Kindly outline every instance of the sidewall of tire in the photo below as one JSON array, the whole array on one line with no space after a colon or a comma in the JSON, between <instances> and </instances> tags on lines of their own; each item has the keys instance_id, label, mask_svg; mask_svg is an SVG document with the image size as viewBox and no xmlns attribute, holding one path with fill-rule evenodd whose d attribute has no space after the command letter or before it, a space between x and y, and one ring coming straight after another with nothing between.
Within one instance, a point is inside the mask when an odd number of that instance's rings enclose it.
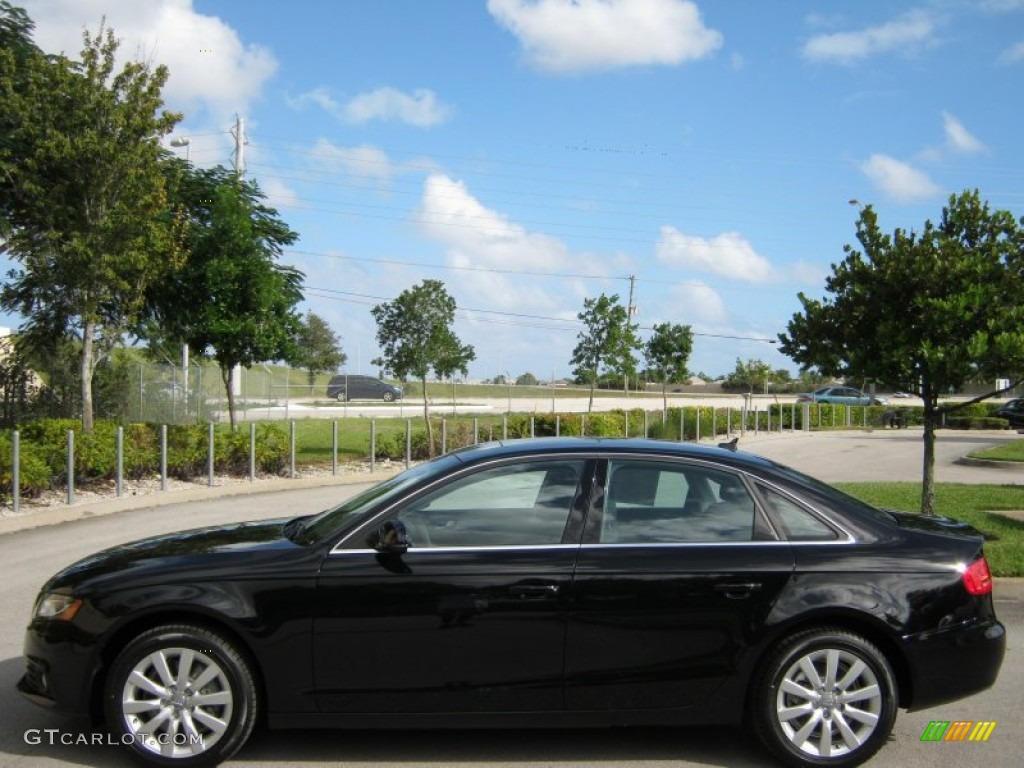
<instances>
[{"instance_id":1,"label":"sidewall of tire","mask_svg":"<svg viewBox=\"0 0 1024 768\"><path fill-rule=\"evenodd\" d=\"M767 657L758 674L753 692L751 715L755 733L762 744L778 758L790 765L799 766L827 766L831 768L849 768L860 764L872 757L884 744L891 732L896 718L898 694L894 674L888 661L879 649L859 635L840 628L809 630L796 634L785 640ZM837 758L817 758L801 751L791 743L780 727L776 715L776 701L778 689L785 672L795 660L811 652L827 648L834 648L854 653L871 668L883 690L883 707L875 730L864 744L852 753Z\"/></svg>"},{"instance_id":2,"label":"sidewall of tire","mask_svg":"<svg viewBox=\"0 0 1024 768\"><path fill-rule=\"evenodd\" d=\"M216 765L230 757L247 741L254 727L257 714L257 697L255 681L247 661L231 642L215 632L204 628L185 625L171 625L148 630L124 647L110 667L105 681L104 694L104 714L107 726L119 740L123 738L130 739L132 735L126 728L121 707L123 690L127 676L141 658L161 648L178 647L191 648L211 656L226 674L233 696L233 711L227 733L213 746L195 757L177 758L166 758L150 752L133 740L125 746L144 762L154 765L175 766L182 768L203 768Z\"/></svg>"}]
</instances>

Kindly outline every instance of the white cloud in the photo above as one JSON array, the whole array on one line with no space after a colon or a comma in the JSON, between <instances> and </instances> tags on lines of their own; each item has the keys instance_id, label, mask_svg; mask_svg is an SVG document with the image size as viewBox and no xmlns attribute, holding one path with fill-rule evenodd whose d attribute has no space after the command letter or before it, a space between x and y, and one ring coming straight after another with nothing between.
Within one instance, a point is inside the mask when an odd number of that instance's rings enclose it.
<instances>
[{"instance_id":1,"label":"white cloud","mask_svg":"<svg viewBox=\"0 0 1024 768\"><path fill-rule=\"evenodd\" d=\"M317 167L329 170L334 169L363 179L386 183L401 170L399 165L393 164L385 152L372 146L344 147L335 145L324 139L320 139L314 147L313 152Z\"/></svg>"},{"instance_id":2,"label":"white cloud","mask_svg":"<svg viewBox=\"0 0 1024 768\"><path fill-rule=\"evenodd\" d=\"M495 19L517 37L528 59L541 70L558 73L574 73L605 70L636 65L677 65L685 61L703 58L722 46L723 34L704 26L696 4L687 0L488 0L488 9Z\"/></svg>"},{"instance_id":3,"label":"white cloud","mask_svg":"<svg viewBox=\"0 0 1024 768\"><path fill-rule=\"evenodd\" d=\"M258 177L258 182L261 189L266 196L268 205L275 208L290 208L299 206L301 201L298 195L288 184L281 180L273 177Z\"/></svg>"},{"instance_id":4,"label":"white cloud","mask_svg":"<svg viewBox=\"0 0 1024 768\"><path fill-rule=\"evenodd\" d=\"M975 153L984 151L986 148L984 144L969 132L957 118L948 112L942 112L947 143L952 150L963 153Z\"/></svg>"},{"instance_id":5,"label":"white cloud","mask_svg":"<svg viewBox=\"0 0 1024 768\"><path fill-rule=\"evenodd\" d=\"M583 283L572 279L543 277L544 274L579 272L581 262L586 264L586 272L597 275L604 272L598 255L571 252L564 242L547 234L532 232L503 214L486 207L469 192L464 183L438 172L426 178L422 200L416 214L418 222L425 233L445 247L447 264L460 269L454 273L463 295L478 297L476 306L520 312L535 312L549 315L563 310L566 305L579 305L587 294ZM538 272L536 276L523 275L524 272Z\"/></svg>"},{"instance_id":6,"label":"white cloud","mask_svg":"<svg viewBox=\"0 0 1024 768\"><path fill-rule=\"evenodd\" d=\"M729 313L720 295L710 285L697 281L673 287L672 293L674 304L671 316L676 317L685 317L696 322L719 323L728 319Z\"/></svg>"},{"instance_id":7,"label":"white cloud","mask_svg":"<svg viewBox=\"0 0 1024 768\"><path fill-rule=\"evenodd\" d=\"M862 172L880 189L893 199L900 202L909 202L931 198L942 192L941 188L930 179L928 175L906 163L882 154L874 154L861 167Z\"/></svg>"},{"instance_id":8,"label":"white cloud","mask_svg":"<svg viewBox=\"0 0 1024 768\"><path fill-rule=\"evenodd\" d=\"M292 106L298 107L310 102L322 108L338 120L350 124L366 123L373 120L396 121L419 127L430 127L447 121L453 112L450 107L440 102L432 90L416 89L410 95L391 87L384 87L359 95L344 103L335 99L326 88L320 87L288 101Z\"/></svg>"},{"instance_id":9,"label":"white cloud","mask_svg":"<svg viewBox=\"0 0 1024 768\"><path fill-rule=\"evenodd\" d=\"M685 234L673 227L661 226L661 234L656 247L657 258L663 263L673 266L713 273L734 279L752 282L763 282L769 279L772 271L770 263L756 252L749 242L738 233L728 232L709 239Z\"/></svg>"},{"instance_id":10,"label":"white cloud","mask_svg":"<svg viewBox=\"0 0 1024 768\"><path fill-rule=\"evenodd\" d=\"M1005 65L1012 64L1024 60L1024 41L1021 41L1002 52L998 58L998 62Z\"/></svg>"},{"instance_id":11,"label":"white cloud","mask_svg":"<svg viewBox=\"0 0 1024 768\"><path fill-rule=\"evenodd\" d=\"M243 43L236 31L220 19L194 11L192 0L137 0L112 4L109 0L24 0L22 4L36 23L35 41L46 52L63 53L76 59L81 51L83 29L96 33L103 18L121 41L119 57L122 61L137 58L167 65L171 74L163 93L167 108L185 112L188 120L205 119L212 123L224 122L233 112L245 113L278 67L270 50L262 46Z\"/></svg>"},{"instance_id":12,"label":"white cloud","mask_svg":"<svg viewBox=\"0 0 1024 768\"><path fill-rule=\"evenodd\" d=\"M882 53L912 50L932 42L936 28L936 21L929 15L921 11L912 11L890 22L856 31L817 35L813 37L804 45L802 53L805 58L816 61L830 61L849 63Z\"/></svg>"}]
</instances>

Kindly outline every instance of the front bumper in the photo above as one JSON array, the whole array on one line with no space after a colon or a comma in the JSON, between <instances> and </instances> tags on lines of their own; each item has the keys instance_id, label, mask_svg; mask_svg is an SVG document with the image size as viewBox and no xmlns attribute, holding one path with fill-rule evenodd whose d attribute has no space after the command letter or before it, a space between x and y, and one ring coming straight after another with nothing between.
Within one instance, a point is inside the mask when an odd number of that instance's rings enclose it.
<instances>
[{"instance_id":1,"label":"front bumper","mask_svg":"<svg viewBox=\"0 0 1024 768\"><path fill-rule=\"evenodd\" d=\"M51 622L34 620L26 632L24 647L26 671L16 685L17 690L35 704L73 715L90 715L90 695L95 669L95 643L84 643L72 624L65 622Z\"/></svg>"}]
</instances>

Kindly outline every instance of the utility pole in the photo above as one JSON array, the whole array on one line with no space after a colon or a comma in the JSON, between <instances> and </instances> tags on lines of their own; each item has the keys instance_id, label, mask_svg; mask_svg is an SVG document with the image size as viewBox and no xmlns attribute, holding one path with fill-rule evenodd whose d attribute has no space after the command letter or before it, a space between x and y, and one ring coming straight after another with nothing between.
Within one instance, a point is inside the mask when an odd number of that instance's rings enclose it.
<instances>
[{"instance_id":1,"label":"utility pole","mask_svg":"<svg viewBox=\"0 0 1024 768\"><path fill-rule=\"evenodd\" d=\"M245 173L244 146L248 143L244 127L244 120L236 114L236 124L231 130L231 134L235 140L234 165L236 176L240 177ZM235 366L232 376L232 385L233 393L236 397L241 394L241 364ZM290 373L285 385L286 403L287 408L290 380Z\"/></svg>"},{"instance_id":2,"label":"utility pole","mask_svg":"<svg viewBox=\"0 0 1024 768\"><path fill-rule=\"evenodd\" d=\"M628 303L627 304L626 333L628 338L631 332L632 318L636 311L636 307L633 302L634 296L634 286L636 278L634 274L628 277L630 283ZM628 384L629 380L628 373L624 373L624 386L626 398L629 396Z\"/></svg>"},{"instance_id":3,"label":"utility pole","mask_svg":"<svg viewBox=\"0 0 1024 768\"><path fill-rule=\"evenodd\" d=\"M230 132L235 140L234 163L234 168L237 175L241 176L245 172L244 147L248 142L245 133L244 124L244 120L236 114L236 122L234 127Z\"/></svg>"}]
</instances>

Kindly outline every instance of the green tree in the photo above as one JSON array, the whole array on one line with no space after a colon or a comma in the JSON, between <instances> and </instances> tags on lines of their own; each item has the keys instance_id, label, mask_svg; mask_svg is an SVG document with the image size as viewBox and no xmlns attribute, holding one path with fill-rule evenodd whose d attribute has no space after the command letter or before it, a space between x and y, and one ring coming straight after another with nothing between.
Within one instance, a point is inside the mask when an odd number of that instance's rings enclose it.
<instances>
[{"instance_id":1,"label":"green tree","mask_svg":"<svg viewBox=\"0 0 1024 768\"><path fill-rule=\"evenodd\" d=\"M529 372L522 374L516 378L515 383L518 386L536 386L538 383L536 376Z\"/></svg>"},{"instance_id":2,"label":"green tree","mask_svg":"<svg viewBox=\"0 0 1024 768\"><path fill-rule=\"evenodd\" d=\"M951 196L937 225L928 220L920 234L897 228L891 236L881 232L872 206L862 209L856 228L862 251L847 244L843 261L834 266L824 288L832 296L818 301L799 294L803 309L788 323L788 333L780 335L781 350L805 367L814 365L827 375L886 382L890 386L917 394L924 403L922 513L931 514L934 509L934 434L945 413L961 408L970 403L939 403L940 395L971 380L1013 379L1015 387L1024 372L1024 232L1009 211L991 211L976 190ZM975 403L999 393L994 390L968 402Z\"/></svg>"},{"instance_id":3,"label":"green tree","mask_svg":"<svg viewBox=\"0 0 1024 768\"><path fill-rule=\"evenodd\" d=\"M382 353L373 363L405 382L411 377L421 382L423 391L423 404L429 450L433 455L433 434L429 416L426 382L431 369L438 378L447 378L456 372L467 373L467 364L476 357L472 346L462 344L451 328L456 310L456 302L448 293L441 281L428 279L404 291L393 301L377 305L371 310L378 327L376 338Z\"/></svg>"},{"instance_id":4,"label":"green tree","mask_svg":"<svg viewBox=\"0 0 1024 768\"><path fill-rule=\"evenodd\" d=\"M765 390L767 383L773 379L774 374L769 364L761 360L749 359L744 361L737 358L735 370L726 377L724 386L733 389L746 389L749 394L755 391L761 392Z\"/></svg>"},{"instance_id":5,"label":"green tree","mask_svg":"<svg viewBox=\"0 0 1024 768\"><path fill-rule=\"evenodd\" d=\"M17 266L0 296L1 307L26 318L21 329L28 345L49 346L70 331L82 341L79 370L83 429L91 430L93 422L93 378L96 367L140 320L145 289L176 262L173 220L168 211L160 160L165 154L159 143L181 117L162 110L161 90L169 74L163 66L151 70L146 63L130 62L115 73L116 40L111 30L101 28L95 37L86 32L80 63L62 57L22 56L5 49L0 56L0 113L3 117L0 141L0 168L3 174L2 205L7 229L4 248ZM17 34L25 25L4 8L6 34Z\"/></svg>"},{"instance_id":6,"label":"green tree","mask_svg":"<svg viewBox=\"0 0 1024 768\"><path fill-rule=\"evenodd\" d=\"M324 319L310 310L303 320L298 334L296 366L306 368L311 394L318 374L335 371L346 362L347 356L342 350L339 338Z\"/></svg>"},{"instance_id":7,"label":"green tree","mask_svg":"<svg viewBox=\"0 0 1024 768\"><path fill-rule=\"evenodd\" d=\"M662 384L663 406L667 411L667 388L669 381L681 381L688 376L687 366L693 343L692 326L665 322L653 325L653 333L644 347L644 355L650 372L654 374Z\"/></svg>"},{"instance_id":8,"label":"green tree","mask_svg":"<svg viewBox=\"0 0 1024 768\"><path fill-rule=\"evenodd\" d=\"M596 298L584 300L584 310L576 315L585 327L577 336L578 341L569 364L575 366L573 373L579 380L590 385L588 413L592 411L594 390L602 374L609 373L625 376L635 372L636 364L632 352L640 346L633 330L627 323L627 311L619 302L619 295L609 297L603 294Z\"/></svg>"},{"instance_id":9,"label":"green tree","mask_svg":"<svg viewBox=\"0 0 1024 768\"><path fill-rule=\"evenodd\" d=\"M11 230L10 214L19 193L14 181L18 160L23 154L22 137L17 130L19 123L18 116L5 109L9 92L23 96L30 86L29 75L45 62L34 61L44 56L32 40L33 22L23 9L13 6L5 0L0 0L0 74L0 118L0 239L6 238ZM0 243L0 253L5 247Z\"/></svg>"},{"instance_id":10,"label":"green tree","mask_svg":"<svg viewBox=\"0 0 1024 768\"><path fill-rule=\"evenodd\" d=\"M220 166L210 169L196 169L180 161L169 162L175 211L187 223L183 244L187 256L182 268L150 288L149 305L154 341L188 343L194 355L214 358L218 363L227 397L232 430L236 426L233 381L234 368L272 360L296 361L298 354L296 345L302 323L295 307L302 299L302 273L293 267L277 263L284 246L293 243L298 237L279 217L276 210L263 204L264 196L257 185Z\"/></svg>"}]
</instances>

